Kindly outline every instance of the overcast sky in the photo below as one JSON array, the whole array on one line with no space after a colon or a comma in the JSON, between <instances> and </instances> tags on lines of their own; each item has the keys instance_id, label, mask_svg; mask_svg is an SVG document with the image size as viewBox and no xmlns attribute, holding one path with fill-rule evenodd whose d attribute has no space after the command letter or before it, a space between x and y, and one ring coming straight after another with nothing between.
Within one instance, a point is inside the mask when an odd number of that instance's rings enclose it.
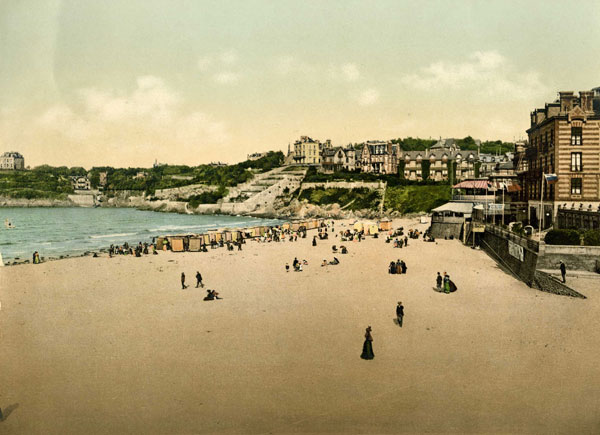
<instances>
[{"instance_id":1,"label":"overcast sky","mask_svg":"<svg viewBox=\"0 0 600 435\"><path fill-rule=\"evenodd\" d=\"M337 144L408 136L433 137L466 137L512 140L525 135L530 110L554 99L558 90L586 90L600 85L600 1L592 1L344 1L232 1L134 0L120 1L52 0L0 0L0 151L17 150L25 155L26 164L79 165L150 166L154 161L193 165L215 161L238 162L251 152L285 148L302 134Z\"/></svg>"}]
</instances>

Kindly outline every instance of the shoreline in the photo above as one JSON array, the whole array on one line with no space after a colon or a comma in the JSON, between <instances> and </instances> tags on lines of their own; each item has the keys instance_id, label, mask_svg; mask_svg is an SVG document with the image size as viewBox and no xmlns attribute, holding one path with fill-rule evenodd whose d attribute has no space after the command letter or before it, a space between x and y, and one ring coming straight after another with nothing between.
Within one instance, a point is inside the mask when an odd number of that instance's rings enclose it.
<instances>
[{"instance_id":1,"label":"shoreline","mask_svg":"<svg viewBox=\"0 0 600 435\"><path fill-rule=\"evenodd\" d=\"M73 258L88 257L93 257L97 254L97 258L109 256L109 246L105 246L97 249L73 252L62 254L58 256L42 256L40 264ZM32 259L28 258L17 257L9 260L2 259L4 267L20 266L29 264L33 264ZM149 235L147 239L155 239L157 242L159 238L167 237L186 236L194 236L200 234L190 233L182 233L177 235L173 234L163 234ZM287 220L281 219L282 223L278 225L261 225L259 226L273 228L292 223L306 222L306 219L301 219ZM351 221L347 219L339 219L327 218L320 221L332 221L337 224ZM250 230L255 227L247 227L232 227L231 230ZM216 231L220 228L215 227L202 234L208 234ZM253 236L244 240L254 241L261 236ZM307 228L307 238L311 231L318 228ZM226 249L226 246L218 246L214 249ZM153 256L150 252L149 254L142 254L142 257L149 256ZM121 256L128 257L130 254L124 255L114 255L114 257ZM247 217L259 217L253 216L237 215ZM283 242L274 242L267 243L285 243ZM161 253L165 251L160 250L157 252ZM139 242L145 243L141 239ZM151 242L147 244L151 247ZM201 252L191 252L196 254ZM183 251L188 253L191 251Z\"/></svg>"}]
</instances>

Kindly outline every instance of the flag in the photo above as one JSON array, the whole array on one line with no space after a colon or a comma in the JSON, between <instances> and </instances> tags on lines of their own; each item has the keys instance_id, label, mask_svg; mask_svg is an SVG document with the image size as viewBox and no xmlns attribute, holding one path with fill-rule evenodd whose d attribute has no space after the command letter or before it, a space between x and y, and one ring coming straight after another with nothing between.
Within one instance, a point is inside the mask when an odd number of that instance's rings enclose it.
<instances>
[{"instance_id":1,"label":"flag","mask_svg":"<svg viewBox=\"0 0 600 435\"><path fill-rule=\"evenodd\" d=\"M557 182L558 178L556 174L544 174L545 179L548 184L553 184Z\"/></svg>"}]
</instances>

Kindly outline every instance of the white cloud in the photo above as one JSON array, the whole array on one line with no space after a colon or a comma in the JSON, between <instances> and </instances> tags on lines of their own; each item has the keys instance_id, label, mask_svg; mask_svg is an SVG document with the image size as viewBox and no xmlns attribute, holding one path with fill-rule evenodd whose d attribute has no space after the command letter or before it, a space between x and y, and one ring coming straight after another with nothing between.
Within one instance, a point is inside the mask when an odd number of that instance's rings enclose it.
<instances>
[{"instance_id":1,"label":"white cloud","mask_svg":"<svg viewBox=\"0 0 600 435\"><path fill-rule=\"evenodd\" d=\"M197 158L199 147L203 144L223 144L230 139L226 124L201 111L186 111L183 107L183 98L173 90L160 78L152 76L138 77L135 89L128 93L120 94L113 91L90 88L79 90L79 99L73 106L58 104L50 107L38 117L37 124L47 133L52 133L83 146L100 146L103 152L118 151L119 156L128 157L132 160L140 158L136 154L142 145L145 152L167 161L173 154L169 151L177 149L180 154L189 154L191 158ZM76 111L74 107L82 108Z\"/></svg>"},{"instance_id":2,"label":"white cloud","mask_svg":"<svg viewBox=\"0 0 600 435\"><path fill-rule=\"evenodd\" d=\"M374 88L370 88L365 90L358 95L357 100L360 105L367 106L375 104L379 98L379 91Z\"/></svg>"},{"instance_id":3,"label":"white cloud","mask_svg":"<svg viewBox=\"0 0 600 435\"><path fill-rule=\"evenodd\" d=\"M221 72L214 75L213 78L217 83L224 84L233 84L237 83L240 79L241 78L241 74L229 71L224 71L226 72Z\"/></svg>"},{"instance_id":4,"label":"white cloud","mask_svg":"<svg viewBox=\"0 0 600 435\"><path fill-rule=\"evenodd\" d=\"M465 61L456 63L443 61L433 62L418 73L405 75L401 81L406 85L421 90L460 89L474 88L481 94L492 96L505 95L518 99L529 99L535 96L542 95L547 92L546 86L542 83L538 73L532 71L528 72L521 72L505 57L496 51L490 51L482 52L478 51L471 54Z\"/></svg>"},{"instance_id":5,"label":"white cloud","mask_svg":"<svg viewBox=\"0 0 600 435\"><path fill-rule=\"evenodd\" d=\"M350 63L346 63L340 67L342 74L346 81L351 82L357 81L360 77L360 72L356 64Z\"/></svg>"}]
</instances>

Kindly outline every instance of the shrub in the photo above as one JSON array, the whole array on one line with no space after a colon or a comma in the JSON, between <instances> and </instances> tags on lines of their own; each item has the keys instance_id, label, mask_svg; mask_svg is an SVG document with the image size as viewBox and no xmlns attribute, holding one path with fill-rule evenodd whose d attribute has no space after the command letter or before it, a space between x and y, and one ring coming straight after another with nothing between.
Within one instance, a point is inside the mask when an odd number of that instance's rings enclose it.
<instances>
[{"instance_id":1,"label":"shrub","mask_svg":"<svg viewBox=\"0 0 600 435\"><path fill-rule=\"evenodd\" d=\"M447 202L451 199L451 188L447 185L411 185L390 187L389 184L386 190L384 207L388 211L397 211L403 214L421 212L428 212L437 207Z\"/></svg>"},{"instance_id":2,"label":"shrub","mask_svg":"<svg viewBox=\"0 0 600 435\"><path fill-rule=\"evenodd\" d=\"M584 233L584 245L587 246L600 246L600 230L589 230Z\"/></svg>"},{"instance_id":3,"label":"shrub","mask_svg":"<svg viewBox=\"0 0 600 435\"><path fill-rule=\"evenodd\" d=\"M556 229L554 230L550 230L546 235L544 239L545 243L552 245L580 245L580 235L578 231L569 229Z\"/></svg>"}]
</instances>

